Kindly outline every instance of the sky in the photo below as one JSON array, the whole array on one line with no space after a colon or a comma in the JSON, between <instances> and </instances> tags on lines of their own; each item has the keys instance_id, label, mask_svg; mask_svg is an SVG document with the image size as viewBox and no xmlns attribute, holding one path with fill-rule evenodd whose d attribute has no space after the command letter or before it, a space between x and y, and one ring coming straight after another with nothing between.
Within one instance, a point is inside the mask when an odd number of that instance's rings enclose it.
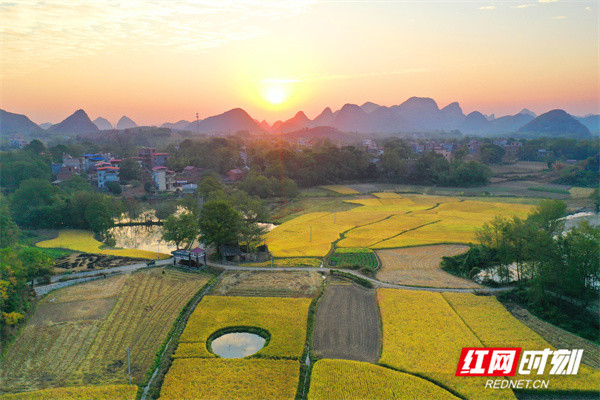
<instances>
[{"instance_id":1,"label":"sky","mask_svg":"<svg viewBox=\"0 0 600 400\"><path fill-rule=\"evenodd\" d=\"M80 2L71 0L19 1L1 0L0 5L0 108L29 116L35 123L58 122L82 107L92 119L101 116L114 123L125 114L141 125L152 125L211 116L241 106L255 118L271 122L289 118L301 109L312 119L328 106L335 110L347 103L361 104L367 101L389 106L399 104L413 96L435 98L440 108L457 100L465 113L476 110L498 116L517 113L525 107L539 114L559 107L577 116L600 112L598 1L568 0L472 1L228 0L99 0Z\"/></svg>"}]
</instances>

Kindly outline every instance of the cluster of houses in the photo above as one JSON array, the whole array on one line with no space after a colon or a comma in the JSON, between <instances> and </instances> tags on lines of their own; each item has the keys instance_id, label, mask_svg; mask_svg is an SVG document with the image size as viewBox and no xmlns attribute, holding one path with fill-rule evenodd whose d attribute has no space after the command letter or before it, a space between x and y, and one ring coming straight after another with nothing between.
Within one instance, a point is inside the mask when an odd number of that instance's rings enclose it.
<instances>
[{"instance_id":1,"label":"cluster of houses","mask_svg":"<svg viewBox=\"0 0 600 400\"><path fill-rule=\"evenodd\" d=\"M142 169L142 181L151 181L156 191L161 192L174 192L179 190L184 193L193 193L197 187L197 183L201 177L203 169L188 165L179 175L167 168L168 153L157 153L155 148L141 148L133 159L137 161ZM88 175L88 179L100 189L107 189L110 182L115 182L119 183L120 179L119 175L121 159L115 157L108 153L96 153L92 154L85 154L80 157L74 157L65 153L62 158L62 163L52 163L52 172L56 177L55 183L70 180L72 176L84 173ZM238 180L238 175L232 172L231 177Z\"/></svg>"},{"instance_id":2,"label":"cluster of houses","mask_svg":"<svg viewBox=\"0 0 600 400\"><path fill-rule=\"evenodd\" d=\"M51 166L52 172L56 177L55 183L69 180L73 175L77 175L84 173L88 175L88 179L96 184L99 189L107 189L109 182L119 182L119 166L122 160L113 156L109 153L96 153L94 154L85 154L80 157L73 157L67 154L62 155L62 163L53 163Z\"/></svg>"}]
</instances>

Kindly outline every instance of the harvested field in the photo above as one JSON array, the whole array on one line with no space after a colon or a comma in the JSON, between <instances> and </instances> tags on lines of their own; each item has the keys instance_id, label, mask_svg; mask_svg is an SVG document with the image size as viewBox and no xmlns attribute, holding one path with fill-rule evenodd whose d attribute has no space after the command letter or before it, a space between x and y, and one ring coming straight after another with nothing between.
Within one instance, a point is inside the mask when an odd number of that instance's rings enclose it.
<instances>
[{"instance_id":1,"label":"harvested field","mask_svg":"<svg viewBox=\"0 0 600 400\"><path fill-rule=\"evenodd\" d=\"M172 269L166 269L157 268L132 274L125 285L113 310L103 325L78 371L83 382L95 383L99 382L122 383L127 377L127 363L126 348L131 347L131 370L134 383L140 383L151 364L158 349L167 335L181 310L192 297L209 280L209 275L188 272Z\"/></svg>"},{"instance_id":2,"label":"harvested field","mask_svg":"<svg viewBox=\"0 0 600 400\"><path fill-rule=\"evenodd\" d=\"M73 373L81 360L88 352L94 339L115 303L127 279L124 274L103 280L99 280L58 290L45 297L38 303L36 311L12 344L7 350L0 364L0 391L14 391L65 385L67 380Z\"/></svg>"},{"instance_id":3,"label":"harvested field","mask_svg":"<svg viewBox=\"0 0 600 400\"><path fill-rule=\"evenodd\" d=\"M86 384L127 383L126 347L131 347L132 376L135 384L141 382L153 359L180 311L189 300L208 280L209 275L184 272L172 269L156 268L75 285L52 292L39 302L35 312L12 344L8 348L0 364L0 391L9 392Z\"/></svg>"},{"instance_id":4,"label":"harvested field","mask_svg":"<svg viewBox=\"0 0 600 400\"><path fill-rule=\"evenodd\" d=\"M368 290L355 284L350 284L336 280L332 280L318 306L315 318L313 338L313 353L322 358L333 358L372 362L377 362L379 358L381 335L379 312L375 290Z\"/></svg>"},{"instance_id":5,"label":"harvested field","mask_svg":"<svg viewBox=\"0 0 600 400\"><path fill-rule=\"evenodd\" d=\"M53 269L56 274L67 272L77 272L102 269L110 268L133 264L139 263L148 261L144 258L121 257L99 254L77 253L73 253L66 256L56 259Z\"/></svg>"},{"instance_id":6,"label":"harvested field","mask_svg":"<svg viewBox=\"0 0 600 400\"><path fill-rule=\"evenodd\" d=\"M443 256L452 256L466 252L469 247L462 245L432 245L394 249L376 250L376 252L383 265L377 274L377 278L382 281L392 283L418 286L448 288L479 288L480 286L474 282L451 275L440 268L440 263Z\"/></svg>"},{"instance_id":7,"label":"harvested field","mask_svg":"<svg viewBox=\"0 0 600 400\"><path fill-rule=\"evenodd\" d=\"M322 279L320 274L316 272L299 272L293 271L271 272L262 272L241 271L226 273L212 290L211 295L232 296L278 297L314 297L320 287Z\"/></svg>"},{"instance_id":8,"label":"harvested field","mask_svg":"<svg viewBox=\"0 0 600 400\"><path fill-rule=\"evenodd\" d=\"M138 387L134 385L108 385L104 386L94 386L74 387L49 389L38 391L20 393L16 394L0 395L0 400L79 400L83 399L94 400L108 399L113 400L135 400L138 391Z\"/></svg>"}]
</instances>

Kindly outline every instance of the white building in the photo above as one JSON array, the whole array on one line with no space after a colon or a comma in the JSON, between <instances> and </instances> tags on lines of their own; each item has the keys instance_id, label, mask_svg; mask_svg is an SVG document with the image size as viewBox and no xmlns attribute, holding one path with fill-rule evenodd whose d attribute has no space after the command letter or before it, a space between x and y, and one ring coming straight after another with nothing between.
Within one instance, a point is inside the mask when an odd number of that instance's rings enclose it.
<instances>
[{"instance_id":1,"label":"white building","mask_svg":"<svg viewBox=\"0 0 600 400\"><path fill-rule=\"evenodd\" d=\"M152 172L154 184L158 191L162 192L165 191L174 191L176 186L176 176L175 172L168 170L167 167L162 166L154 167Z\"/></svg>"},{"instance_id":2,"label":"white building","mask_svg":"<svg viewBox=\"0 0 600 400\"><path fill-rule=\"evenodd\" d=\"M109 182L119 182L119 168L110 166L104 166L97 169L98 188L106 188Z\"/></svg>"}]
</instances>

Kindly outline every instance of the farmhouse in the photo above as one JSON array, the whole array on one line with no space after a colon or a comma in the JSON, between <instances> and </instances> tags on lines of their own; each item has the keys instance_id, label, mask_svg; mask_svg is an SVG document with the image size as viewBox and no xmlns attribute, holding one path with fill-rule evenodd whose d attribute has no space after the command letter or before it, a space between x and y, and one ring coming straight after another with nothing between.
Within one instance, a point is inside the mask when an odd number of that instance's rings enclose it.
<instances>
[{"instance_id":1,"label":"farmhouse","mask_svg":"<svg viewBox=\"0 0 600 400\"><path fill-rule=\"evenodd\" d=\"M205 266L207 260L206 251L201 248L197 247L191 250L179 249L172 252L174 265L186 265L192 267L196 267Z\"/></svg>"}]
</instances>

